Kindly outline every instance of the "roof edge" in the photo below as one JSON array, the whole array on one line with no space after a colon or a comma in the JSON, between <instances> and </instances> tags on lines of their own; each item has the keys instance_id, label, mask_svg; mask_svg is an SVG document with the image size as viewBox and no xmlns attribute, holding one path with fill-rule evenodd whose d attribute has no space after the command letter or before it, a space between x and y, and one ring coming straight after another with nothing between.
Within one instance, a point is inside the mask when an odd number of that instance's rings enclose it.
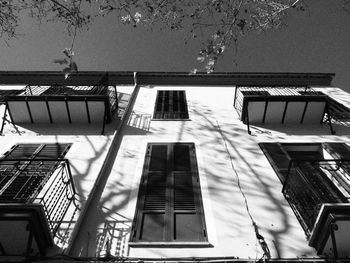
<instances>
[{"instance_id":1,"label":"roof edge","mask_svg":"<svg viewBox=\"0 0 350 263\"><path fill-rule=\"evenodd\" d=\"M220 85L255 85L259 86L274 85L297 86L330 86L335 75L334 73L285 73L281 72L277 73L261 72L231 72L201 73L191 74L188 72L137 72L138 83L146 85L197 85L201 86ZM81 71L71 74L68 79L65 79L65 73L58 71L0 71L0 84L11 84L50 85L54 84L63 85L96 85L102 81L111 85L126 84L134 84L134 72L130 71Z\"/></svg>"}]
</instances>

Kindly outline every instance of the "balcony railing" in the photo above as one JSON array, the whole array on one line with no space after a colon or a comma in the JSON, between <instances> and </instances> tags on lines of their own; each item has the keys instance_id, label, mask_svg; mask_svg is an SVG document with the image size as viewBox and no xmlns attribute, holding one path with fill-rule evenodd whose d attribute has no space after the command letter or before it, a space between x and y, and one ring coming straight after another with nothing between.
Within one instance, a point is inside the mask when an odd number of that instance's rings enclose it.
<instances>
[{"instance_id":1,"label":"balcony railing","mask_svg":"<svg viewBox=\"0 0 350 263\"><path fill-rule=\"evenodd\" d=\"M22 88L23 89L0 91L0 103L6 104L0 131L0 134L2 134L5 119L12 123L15 127L18 124L28 123L35 124L39 123L44 124L50 124L54 123L65 124L77 123L78 124L84 123L102 124L102 135L104 132L105 124L110 122L118 108L117 90L115 85L100 84L93 86L75 86L53 85L49 86L31 85L27 85Z\"/></svg>"},{"instance_id":2,"label":"balcony railing","mask_svg":"<svg viewBox=\"0 0 350 263\"><path fill-rule=\"evenodd\" d=\"M117 101L117 92L115 86L58 86L60 85L47 86L27 85L18 96L108 96L109 106L112 113L116 110L118 102Z\"/></svg>"},{"instance_id":3,"label":"balcony railing","mask_svg":"<svg viewBox=\"0 0 350 263\"><path fill-rule=\"evenodd\" d=\"M237 92L236 90L234 105L236 109L240 115L242 114L244 97L261 96L259 97L274 96L283 96L281 97L288 96L301 96L305 95L306 91L308 94L306 95L316 96L320 94L316 93L318 92L306 87L286 87L280 86L282 87L237 87Z\"/></svg>"},{"instance_id":4,"label":"balcony railing","mask_svg":"<svg viewBox=\"0 0 350 263\"><path fill-rule=\"evenodd\" d=\"M307 236L310 236L321 208L322 204L332 204L349 203L350 199L350 160L339 159L339 160L332 159L328 160L301 160L291 159L286 179L284 183L282 192L292 208L301 224Z\"/></svg>"},{"instance_id":5,"label":"balcony railing","mask_svg":"<svg viewBox=\"0 0 350 263\"><path fill-rule=\"evenodd\" d=\"M234 106L243 122L247 124L248 132L250 135L249 123L276 124L282 124L286 123L293 124L311 123L315 124L328 122L333 135L335 133L333 129L331 121L339 112L340 106L333 100L324 93L308 87L285 87L237 87L234 100ZM344 119L350 120L350 111L343 110L341 115ZM346 117L343 113L347 113Z\"/></svg>"},{"instance_id":6,"label":"balcony railing","mask_svg":"<svg viewBox=\"0 0 350 263\"><path fill-rule=\"evenodd\" d=\"M75 194L75 189L71 174L69 163L67 159L49 159L36 159L32 160L24 159L6 159L0 160L0 203L5 204L7 203L12 204L26 205L33 204L40 204L44 211L52 236L54 236L68 209L72 201Z\"/></svg>"}]
</instances>

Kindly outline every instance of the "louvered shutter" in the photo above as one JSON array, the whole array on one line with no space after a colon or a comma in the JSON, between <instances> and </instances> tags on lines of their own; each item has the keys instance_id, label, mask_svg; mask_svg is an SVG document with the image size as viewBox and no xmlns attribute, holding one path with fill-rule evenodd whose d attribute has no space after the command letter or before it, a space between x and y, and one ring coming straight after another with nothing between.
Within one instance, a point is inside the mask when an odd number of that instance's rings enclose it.
<instances>
[{"instance_id":1,"label":"louvered shutter","mask_svg":"<svg viewBox=\"0 0 350 263\"><path fill-rule=\"evenodd\" d=\"M56 159L61 157L65 155L70 146L70 144L61 144L55 143L57 144L18 144L12 147L11 150L4 154L3 160L4 159L30 159L41 158Z\"/></svg>"},{"instance_id":2,"label":"louvered shutter","mask_svg":"<svg viewBox=\"0 0 350 263\"><path fill-rule=\"evenodd\" d=\"M163 90L157 92L156 103L154 113L154 119L188 119L188 112L185 91Z\"/></svg>"},{"instance_id":3,"label":"louvered shutter","mask_svg":"<svg viewBox=\"0 0 350 263\"><path fill-rule=\"evenodd\" d=\"M19 159L23 158L28 159L33 157L35 152L37 151L40 144L18 144L14 146L13 146L9 152L5 153L4 159Z\"/></svg>"},{"instance_id":4,"label":"louvered shutter","mask_svg":"<svg viewBox=\"0 0 350 263\"><path fill-rule=\"evenodd\" d=\"M154 145L152 146L148 146L143 177L142 179L139 199L141 200L139 215L139 223L138 240L147 241L164 241L165 239L166 202L167 164L167 145Z\"/></svg>"},{"instance_id":5,"label":"louvered shutter","mask_svg":"<svg viewBox=\"0 0 350 263\"><path fill-rule=\"evenodd\" d=\"M13 202L24 202L33 197L37 194L41 187L49 178L56 167L57 161L49 161L43 162L34 160L39 159L57 159L63 157L69 148L71 144L18 144L13 146L11 150L4 155L2 159L7 161L1 163L0 174L0 201ZM13 160L13 162L9 161L6 160ZM22 160L27 159L28 161Z\"/></svg>"},{"instance_id":6,"label":"louvered shutter","mask_svg":"<svg viewBox=\"0 0 350 263\"><path fill-rule=\"evenodd\" d=\"M333 176L338 182L339 185L343 187L343 188L346 192L346 194L348 198L350 195L350 187L349 183L350 179L350 167L349 163L350 157L350 146L344 143L323 143L323 148L335 159L341 159L346 161L342 164L339 174L337 171L331 172Z\"/></svg>"},{"instance_id":7,"label":"louvered shutter","mask_svg":"<svg viewBox=\"0 0 350 263\"><path fill-rule=\"evenodd\" d=\"M47 144L43 145L39 152L36 154L35 158L40 159L56 159L64 157L64 156L70 147L70 144L61 144L55 143L57 144Z\"/></svg>"},{"instance_id":8,"label":"louvered shutter","mask_svg":"<svg viewBox=\"0 0 350 263\"><path fill-rule=\"evenodd\" d=\"M332 157L336 159L345 159L349 160L350 158L350 148L347 144L343 143L322 143L323 147L327 150Z\"/></svg>"},{"instance_id":9,"label":"louvered shutter","mask_svg":"<svg viewBox=\"0 0 350 263\"><path fill-rule=\"evenodd\" d=\"M287 175L290 159L288 156L287 152L283 149L280 143L261 143L259 144L265 155L274 169L275 171L282 183L284 183L285 180Z\"/></svg>"},{"instance_id":10,"label":"louvered shutter","mask_svg":"<svg viewBox=\"0 0 350 263\"><path fill-rule=\"evenodd\" d=\"M202 216L202 208L198 174L197 171L195 151L193 144L174 144L173 148L174 166L173 170L174 184L174 212L173 210L174 225L173 236L175 241L205 241L206 239L203 219Z\"/></svg>"},{"instance_id":11,"label":"louvered shutter","mask_svg":"<svg viewBox=\"0 0 350 263\"><path fill-rule=\"evenodd\" d=\"M206 241L206 236L204 219L196 160L194 144L149 144L145 160L144 171L141 182L138 200L138 204L133 227L133 235L130 241L139 242L195 242Z\"/></svg>"}]
</instances>

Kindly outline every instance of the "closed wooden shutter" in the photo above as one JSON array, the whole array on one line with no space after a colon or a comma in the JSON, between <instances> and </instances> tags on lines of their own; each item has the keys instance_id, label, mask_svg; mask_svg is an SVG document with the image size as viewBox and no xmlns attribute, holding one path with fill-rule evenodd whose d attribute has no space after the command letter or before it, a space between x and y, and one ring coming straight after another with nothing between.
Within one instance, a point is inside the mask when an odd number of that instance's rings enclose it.
<instances>
[{"instance_id":1,"label":"closed wooden shutter","mask_svg":"<svg viewBox=\"0 0 350 263\"><path fill-rule=\"evenodd\" d=\"M344 143L323 143L323 148L335 159L340 159L344 161L340 163L341 167L342 168L337 171L332 171L332 169L329 170L329 171L334 179L343 190L344 195L349 199L350 197L350 167L349 163L350 157L350 146Z\"/></svg>"},{"instance_id":2,"label":"closed wooden shutter","mask_svg":"<svg viewBox=\"0 0 350 263\"><path fill-rule=\"evenodd\" d=\"M350 160L350 148L347 144L343 143L323 143L323 148L327 150L332 157L336 159L345 159Z\"/></svg>"},{"instance_id":3,"label":"closed wooden shutter","mask_svg":"<svg viewBox=\"0 0 350 263\"><path fill-rule=\"evenodd\" d=\"M194 144L188 143L178 143L174 144L148 144L143 174L139 193L137 209L135 215L131 240L133 242L201 242L207 240L205 226L196 158Z\"/></svg>"},{"instance_id":4,"label":"closed wooden shutter","mask_svg":"<svg viewBox=\"0 0 350 263\"><path fill-rule=\"evenodd\" d=\"M342 167L342 169L337 168L331 160L325 160L323 154L322 147L326 149L336 159L342 159L350 153L346 145L339 143L285 143L281 144L277 143L262 143L260 145L284 185L283 189L283 193L297 216L305 231L309 233L312 231L322 204L327 203L341 203L348 202L347 197L344 193L343 189L347 190L348 183L344 182L349 180L343 172L346 168ZM293 166L287 181L283 177L283 172L287 169L289 160L294 160ZM339 186L342 186L342 190Z\"/></svg>"},{"instance_id":5,"label":"closed wooden shutter","mask_svg":"<svg viewBox=\"0 0 350 263\"><path fill-rule=\"evenodd\" d=\"M5 159L19 159L23 158L27 159L32 158L38 149L38 147L41 145L39 144L16 144L18 145L14 145L9 152L5 153L4 158Z\"/></svg>"},{"instance_id":6,"label":"closed wooden shutter","mask_svg":"<svg viewBox=\"0 0 350 263\"><path fill-rule=\"evenodd\" d=\"M273 167L281 182L284 183L286 178L290 161L291 160L287 153L283 148L280 143L259 143L260 146L271 165Z\"/></svg>"},{"instance_id":7,"label":"closed wooden shutter","mask_svg":"<svg viewBox=\"0 0 350 263\"><path fill-rule=\"evenodd\" d=\"M164 90L162 91L158 91L154 113L154 119L188 119L188 112L186 98L185 91Z\"/></svg>"},{"instance_id":8,"label":"closed wooden shutter","mask_svg":"<svg viewBox=\"0 0 350 263\"><path fill-rule=\"evenodd\" d=\"M0 201L5 202L25 202L29 199L34 197L40 191L41 187L49 178L56 168L57 161L53 160L43 162L35 160L40 159L58 159L64 157L70 146L70 144L17 144L11 148L11 150L5 153L2 159L7 161L0 162Z\"/></svg>"},{"instance_id":9,"label":"closed wooden shutter","mask_svg":"<svg viewBox=\"0 0 350 263\"><path fill-rule=\"evenodd\" d=\"M3 157L3 159L38 159L40 158L55 159L63 157L68 150L71 144L60 144L56 143L54 144L18 144L13 146L10 151L6 152Z\"/></svg>"}]
</instances>

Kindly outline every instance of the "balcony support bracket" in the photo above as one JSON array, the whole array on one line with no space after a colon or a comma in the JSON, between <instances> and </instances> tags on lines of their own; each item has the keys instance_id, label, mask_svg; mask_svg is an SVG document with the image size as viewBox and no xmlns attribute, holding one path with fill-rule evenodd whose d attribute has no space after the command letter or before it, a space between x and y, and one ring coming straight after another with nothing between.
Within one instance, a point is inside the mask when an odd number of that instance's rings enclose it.
<instances>
[{"instance_id":1,"label":"balcony support bracket","mask_svg":"<svg viewBox=\"0 0 350 263\"><path fill-rule=\"evenodd\" d=\"M330 114L329 111L328 102L325 109L326 114L327 112L327 117L326 122L328 122L330 129L332 135L335 135L336 133L334 129L333 128L333 127Z\"/></svg>"},{"instance_id":2,"label":"balcony support bracket","mask_svg":"<svg viewBox=\"0 0 350 263\"><path fill-rule=\"evenodd\" d=\"M336 241L335 235L335 231L339 230L338 229L338 225L334 222L329 225L330 229L331 240L333 249L333 257L336 261L338 258L338 253Z\"/></svg>"},{"instance_id":3,"label":"balcony support bracket","mask_svg":"<svg viewBox=\"0 0 350 263\"><path fill-rule=\"evenodd\" d=\"M247 130L249 135L251 135L250 125L249 120L249 115L248 108L247 106L246 118Z\"/></svg>"},{"instance_id":4,"label":"balcony support bracket","mask_svg":"<svg viewBox=\"0 0 350 263\"><path fill-rule=\"evenodd\" d=\"M15 124L12 118L10 109L9 108L7 103L6 102L5 107L4 114L2 118L2 122L0 132L0 136L4 135L3 134L3 130L5 125L5 122L11 123L16 131L17 131L17 132L20 136L21 134ZM10 119L7 118L7 116L8 114Z\"/></svg>"},{"instance_id":5,"label":"balcony support bracket","mask_svg":"<svg viewBox=\"0 0 350 263\"><path fill-rule=\"evenodd\" d=\"M27 227L28 227L29 233L27 242L26 253L26 258L27 260L30 256L32 252L32 246L34 234L33 233L31 223L29 223Z\"/></svg>"}]
</instances>

